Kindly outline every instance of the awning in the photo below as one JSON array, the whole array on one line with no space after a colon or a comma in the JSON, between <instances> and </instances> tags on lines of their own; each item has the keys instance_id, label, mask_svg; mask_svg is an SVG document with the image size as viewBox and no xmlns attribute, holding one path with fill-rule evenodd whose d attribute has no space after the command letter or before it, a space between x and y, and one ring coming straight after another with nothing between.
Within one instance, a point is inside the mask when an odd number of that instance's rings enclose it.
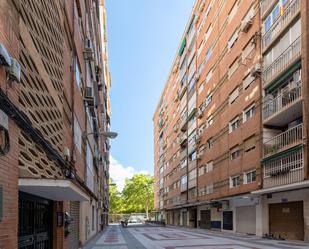
<instances>
[{"instance_id":1,"label":"awning","mask_svg":"<svg viewBox=\"0 0 309 249\"><path fill-rule=\"evenodd\" d=\"M27 193L48 199L56 201L89 201L89 196L85 192L73 183L72 181L68 180L41 179L32 179L20 178L19 181L19 190Z\"/></svg>"},{"instance_id":2,"label":"awning","mask_svg":"<svg viewBox=\"0 0 309 249\"><path fill-rule=\"evenodd\" d=\"M290 191L300 189L309 188L309 180L307 180L305 181L299 182L286 185L278 186L270 188L258 190L257 191L253 191L252 194L259 195L271 193L282 192L286 191Z\"/></svg>"}]
</instances>

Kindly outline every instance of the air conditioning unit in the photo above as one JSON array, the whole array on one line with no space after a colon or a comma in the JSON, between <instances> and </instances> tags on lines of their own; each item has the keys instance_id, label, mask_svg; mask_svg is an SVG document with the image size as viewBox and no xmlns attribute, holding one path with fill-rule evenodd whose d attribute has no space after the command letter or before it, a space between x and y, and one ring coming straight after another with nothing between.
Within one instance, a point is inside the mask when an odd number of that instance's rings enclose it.
<instances>
[{"instance_id":1,"label":"air conditioning unit","mask_svg":"<svg viewBox=\"0 0 309 249\"><path fill-rule=\"evenodd\" d=\"M11 58L11 66L8 67L7 71L9 79L9 80L13 81L20 82L21 67L18 61L13 58Z\"/></svg>"},{"instance_id":2,"label":"air conditioning unit","mask_svg":"<svg viewBox=\"0 0 309 249\"><path fill-rule=\"evenodd\" d=\"M251 19L247 20L243 20L241 24L241 31L245 33L247 33L252 25L253 23L252 17Z\"/></svg>"},{"instance_id":3,"label":"air conditioning unit","mask_svg":"<svg viewBox=\"0 0 309 249\"><path fill-rule=\"evenodd\" d=\"M86 60L94 60L94 56L92 43L90 39L85 39L84 54L85 61Z\"/></svg>"},{"instance_id":4,"label":"air conditioning unit","mask_svg":"<svg viewBox=\"0 0 309 249\"><path fill-rule=\"evenodd\" d=\"M92 87L86 87L84 93L84 99L88 104L90 106L94 106L94 102L93 91Z\"/></svg>"},{"instance_id":5,"label":"air conditioning unit","mask_svg":"<svg viewBox=\"0 0 309 249\"><path fill-rule=\"evenodd\" d=\"M0 65L3 66L7 66L7 67L11 66L11 58L8 52L2 43L0 43Z\"/></svg>"},{"instance_id":6,"label":"air conditioning unit","mask_svg":"<svg viewBox=\"0 0 309 249\"><path fill-rule=\"evenodd\" d=\"M64 157L68 159L69 157L70 159L70 153L71 155L70 150L68 147L64 147Z\"/></svg>"},{"instance_id":7,"label":"air conditioning unit","mask_svg":"<svg viewBox=\"0 0 309 249\"><path fill-rule=\"evenodd\" d=\"M260 76L262 71L261 66L261 65L262 64L258 63L254 65L252 69L251 67L250 74L252 77L256 77Z\"/></svg>"}]
</instances>

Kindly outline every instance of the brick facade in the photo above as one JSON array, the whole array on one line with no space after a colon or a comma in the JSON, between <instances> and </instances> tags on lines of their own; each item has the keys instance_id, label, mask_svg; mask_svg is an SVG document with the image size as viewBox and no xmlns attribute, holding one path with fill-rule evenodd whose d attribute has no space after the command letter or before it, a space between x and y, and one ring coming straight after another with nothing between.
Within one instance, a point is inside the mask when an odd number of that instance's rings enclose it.
<instances>
[{"instance_id":1,"label":"brick facade","mask_svg":"<svg viewBox=\"0 0 309 249\"><path fill-rule=\"evenodd\" d=\"M22 113L31 125L31 132L20 125L17 115L9 114L9 127L10 149L8 153L0 156L0 184L3 188L3 218L0 222L0 249L18 248L18 217L23 211L18 210L18 179L50 179L71 181L80 193L85 193L92 202L98 217L108 212L109 142L104 136L82 135L94 132L108 131L110 122L109 95L110 84L106 36L103 26L106 22L105 1L34 1L4 1L0 5L0 42L7 50L11 57L15 58L21 66L21 83L7 81L7 73L4 67L0 67L0 87L15 112ZM91 210L81 210L80 202L60 201L64 197L55 197L53 204L53 236L52 240L53 248L73 248L84 243L79 236L84 230L81 220L84 213L91 213ZM73 213L74 220L68 229L72 231L66 238L64 225L57 225L57 213ZM94 108L90 107L91 99L85 102L85 89L91 87L94 100ZM96 218L94 233L98 232L107 224ZM7 106L0 105L0 109L8 112ZM91 54L92 58L86 57L85 49ZM0 146L4 143L1 137ZM64 152L69 152L68 158ZM54 153L52 157L49 151Z\"/></svg>"}]
</instances>

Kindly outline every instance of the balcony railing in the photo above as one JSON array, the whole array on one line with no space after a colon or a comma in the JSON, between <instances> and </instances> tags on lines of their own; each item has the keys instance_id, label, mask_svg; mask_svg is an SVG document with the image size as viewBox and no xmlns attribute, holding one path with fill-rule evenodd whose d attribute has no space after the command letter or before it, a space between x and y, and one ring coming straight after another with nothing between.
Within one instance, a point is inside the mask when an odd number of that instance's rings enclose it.
<instances>
[{"instance_id":1,"label":"balcony railing","mask_svg":"<svg viewBox=\"0 0 309 249\"><path fill-rule=\"evenodd\" d=\"M267 157L275 154L299 144L302 143L303 135L303 124L300 124L270 139L264 143L264 157Z\"/></svg>"},{"instance_id":2,"label":"balcony railing","mask_svg":"<svg viewBox=\"0 0 309 249\"><path fill-rule=\"evenodd\" d=\"M275 0L262 0L261 3L261 16L264 16L269 9L270 7L274 5Z\"/></svg>"},{"instance_id":3,"label":"balcony railing","mask_svg":"<svg viewBox=\"0 0 309 249\"><path fill-rule=\"evenodd\" d=\"M269 162L264 163L264 179L263 184L264 188L268 188L276 186L284 185L302 181L304 178L304 156L303 149L296 151L291 153L287 155L282 156L276 160L273 160Z\"/></svg>"},{"instance_id":4,"label":"balcony railing","mask_svg":"<svg viewBox=\"0 0 309 249\"><path fill-rule=\"evenodd\" d=\"M277 77L277 76L294 63L297 58L300 57L301 53L301 37L298 37L278 58L270 65L263 71L263 85L264 87Z\"/></svg>"},{"instance_id":5,"label":"balcony railing","mask_svg":"<svg viewBox=\"0 0 309 249\"><path fill-rule=\"evenodd\" d=\"M295 87L288 87L291 88L282 93L275 98L274 99L265 101L263 105L263 119L266 120L292 105L296 102L301 99L302 95L302 91L301 82L300 80L299 82L295 83Z\"/></svg>"},{"instance_id":6,"label":"balcony railing","mask_svg":"<svg viewBox=\"0 0 309 249\"><path fill-rule=\"evenodd\" d=\"M262 41L263 45L263 49L266 49L280 34L294 18L299 12L300 10L300 0L293 0L287 7L284 11L283 15L278 18L272 25L270 29L263 36Z\"/></svg>"}]
</instances>

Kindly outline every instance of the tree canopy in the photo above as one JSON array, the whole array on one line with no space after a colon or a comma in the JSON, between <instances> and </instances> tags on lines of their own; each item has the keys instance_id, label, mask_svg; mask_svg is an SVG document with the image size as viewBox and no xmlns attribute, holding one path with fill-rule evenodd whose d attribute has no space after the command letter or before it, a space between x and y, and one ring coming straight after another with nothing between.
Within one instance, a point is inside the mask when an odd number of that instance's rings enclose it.
<instances>
[{"instance_id":1,"label":"tree canopy","mask_svg":"<svg viewBox=\"0 0 309 249\"><path fill-rule=\"evenodd\" d=\"M154 180L153 176L148 175L144 174L135 174L131 179L126 179L124 189L120 194L117 190L117 186L114 184L110 184L110 213L138 213L142 212L146 214L148 218L148 212L154 210Z\"/></svg>"}]
</instances>

